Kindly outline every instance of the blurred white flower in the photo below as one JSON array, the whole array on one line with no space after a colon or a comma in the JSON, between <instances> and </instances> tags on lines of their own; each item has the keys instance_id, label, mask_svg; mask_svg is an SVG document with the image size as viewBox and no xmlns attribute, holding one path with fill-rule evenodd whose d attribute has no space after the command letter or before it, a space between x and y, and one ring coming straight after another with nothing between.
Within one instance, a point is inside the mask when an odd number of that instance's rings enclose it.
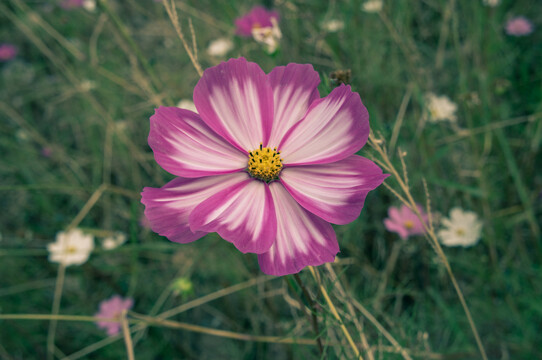
<instances>
[{"instance_id":1,"label":"blurred white flower","mask_svg":"<svg viewBox=\"0 0 542 360\"><path fill-rule=\"evenodd\" d=\"M195 112L197 112L197 110L193 101L188 99L182 99L177 103L176 107L183 109L189 110Z\"/></svg>"},{"instance_id":2,"label":"blurred white flower","mask_svg":"<svg viewBox=\"0 0 542 360\"><path fill-rule=\"evenodd\" d=\"M475 245L479 240L481 235L482 223L478 218L476 213L468 211L464 211L460 208L453 208L450 212L450 219L446 218L442 219L442 223L445 228L438 231L437 236L442 244L448 246L460 246L467 247Z\"/></svg>"},{"instance_id":3,"label":"blurred white flower","mask_svg":"<svg viewBox=\"0 0 542 360\"><path fill-rule=\"evenodd\" d=\"M211 42L208 47L207 50L208 55L215 57L224 57L227 53L233 49L234 45L232 41L230 39L226 38L218 38L218 39L211 41Z\"/></svg>"},{"instance_id":4,"label":"blurred white flower","mask_svg":"<svg viewBox=\"0 0 542 360\"><path fill-rule=\"evenodd\" d=\"M425 95L426 102L426 106L429 113L429 120L432 122L436 122L445 120L456 121L456 115L457 105L453 102L446 96L438 96L433 93L429 93Z\"/></svg>"},{"instance_id":5,"label":"blurred white flower","mask_svg":"<svg viewBox=\"0 0 542 360\"><path fill-rule=\"evenodd\" d=\"M361 7L362 10L369 13L375 13L381 11L383 7L383 1L381 0L368 0L363 3Z\"/></svg>"},{"instance_id":6,"label":"blurred white flower","mask_svg":"<svg viewBox=\"0 0 542 360\"><path fill-rule=\"evenodd\" d=\"M494 7L499 5L501 0L483 0L483 4L487 6Z\"/></svg>"},{"instance_id":7,"label":"blurred white flower","mask_svg":"<svg viewBox=\"0 0 542 360\"><path fill-rule=\"evenodd\" d=\"M84 9L90 12L94 12L96 8L96 0L83 0L83 1L82 5Z\"/></svg>"},{"instance_id":8,"label":"blurred white flower","mask_svg":"<svg viewBox=\"0 0 542 360\"><path fill-rule=\"evenodd\" d=\"M87 261L94 247L94 239L92 235L85 234L79 229L75 229L65 232L59 232L56 237L56 241L47 245L47 248L49 252L49 261L59 263L65 266L76 265L81 265Z\"/></svg>"},{"instance_id":9,"label":"blurred white flower","mask_svg":"<svg viewBox=\"0 0 542 360\"><path fill-rule=\"evenodd\" d=\"M330 32L330 33L339 31L344 29L344 22L340 20L336 19L332 19L322 23L322 27L326 32Z\"/></svg>"},{"instance_id":10,"label":"blurred white flower","mask_svg":"<svg viewBox=\"0 0 542 360\"><path fill-rule=\"evenodd\" d=\"M84 79L80 84L80 91L85 92L87 92L96 88L96 82L88 79Z\"/></svg>"},{"instance_id":11,"label":"blurred white flower","mask_svg":"<svg viewBox=\"0 0 542 360\"><path fill-rule=\"evenodd\" d=\"M15 137L20 141L25 141L29 140L30 136L28 132L26 130L22 129L18 129L15 134Z\"/></svg>"},{"instance_id":12,"label":"blurred white flower","mask_svg":"<svg viewBox=\"0 0 542 360\"><path fill-rule=\"evenodd\" d=\"M114 236L107 237L103 240L102 245L103 248L107 250L111 250L116 248L120 246L125 243L127 239L126 235L120 232L116 232Z\"/></svg>"},{"instance_id":13,"label":"blurred white flower","mask_svg":"<svg viewBox=\"0 0 542 360\"><path fill-rule=\"evenodd\" d=\"M274 53L277 49L279 45L279 41L282 37L282 34L278 25L276 18L271 18L272 27L252 27L252 35L256 42L264 44L267 52L270 54Z\"/></svg>"}]
</instances>

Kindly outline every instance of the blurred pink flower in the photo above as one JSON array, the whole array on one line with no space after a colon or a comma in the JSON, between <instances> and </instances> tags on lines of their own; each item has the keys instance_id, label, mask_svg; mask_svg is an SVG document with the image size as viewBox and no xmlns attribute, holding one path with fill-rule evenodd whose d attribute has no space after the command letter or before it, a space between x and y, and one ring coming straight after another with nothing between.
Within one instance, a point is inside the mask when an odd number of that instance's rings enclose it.
<instances>
[{"instance_id":1,"label":"blurred pink flower","mask_svg":"<svg viewBox=\"0 0 542 360\"><path fill-rule=\"evenodd\" d=\"M523 36L528 35L532 33L534 29L532 22L526 18L522 16L518 16L511 19L507 22L505 27L507 35L518 36Z\"/></svg>"},{"instance_id":2,"label":"blurred pink flower","mask_svg":"<svg viewBox=\"0 0 542 360\"><path fill-rule=\"evenodd\" d=\"M106 318L114 318L119 320L118 322L106 321L97 321L96 323L99 328L105 329L108 335L111 336L115 335L119 333L121 329L120 317L123 311L131 309L133 306L133 298L128 298L124 299L118 295L115 295L110 298L101 302L100 301L99 310L95 315L95 317Z\"/></svg>"},{"instance_id":3,"label":"blurred pink flower","mask_svg":"<svg viewBox=\"0 0 542 360\"><path fill-rule=\"evenodd\" d=\"M257 253L262 272L278 276L295 273L310 265L315 266L334 261L339 245L332 224L348 224L359 216L368 193L380 185L387 176L373 161L355 154L365 145L370 132L369 115L358 94L345 84L338 87L321 99L318 91L319 75L310 64L292 64L276 67L267 75L258 65L239 57L207 69L195 88L193 97L198 113L175 107L159 107L150 120L150 132L148 140L156 161L167 171L178 176L161 188L144 188L142 194L146 217L150 220L153 231L181 243L192 242L211 232L216 232L242 252Z\"/></svg>"},{"instance_id":4,"label":"blurred pink flower","mask_svg":"<svg viewBox=\"0 0 542 360\"><path fill-rule=\"evenodd\" d=\"M277 11L272 11L268 10L261 6L256 6L247 14L235 20L236 30L236 34L247 37L253 37L253 28L264 28L273 27L273 22L279 23L279 15Z\"/></svg>"},{"instance_id":5,"label":"blurred pink flower","mask_svg":"<svg viewBox=\"0 0 542 360\"><path fill-rule=\"evenodd\" d=\"M83 6L84 0L62 0L60 3L60 7L66 10L77 8Z\"/></svg>"},{"instance_id":6,"label":"blurred pink flower","mask_svg":"<svg viewBox=\"0 0 542 360\"><path fill-rule=\"evenodd\" d=\"M7 43L4 43L0 44L0 61L7 61L12 59L17 55L18 51L17 47L15 45Z\"/></svg>"},{"instance_id":7,"label":"blurred pink flower","mask_svg":"<svg viewBox=\"0 0 542 360\"><path fill-rule=\"evenodd\" d=\"M236 30L236 34L246 37L252 37L257 42L264 45L266 51L270 54L274 53L279 48L279 42L282 37L282 34L278 25L279 19L278 11L271 11L259 6L255 6L249 13L242 17L235 20Z\"/></svg>"},{"instance_id":8,"label":"blurred pink flower","mask_svg":"<svg viewBox=\"0 0 542 360\"><path fill-rule=\"evenodd\" d=\"M412 235L420 235L425 233L425 231L422 223L415 213L409 208L403 204L400 208L392 207L389 208L388 213L389 218L384 219L384 225L388 231L398 233L403 240L405 240ZM428 216L421 205L416 205L421 214L424 222L427 223L428 219Z\"/></svg>"},{"instance_id":9,"label":"blurred pink flower","mask_svg":"<svg viewBox=\"0 0 542 360\"><path fill-rule=\"evenodd\" d=\"M52 156L53 150L49 147L42 147L40 154L44 157L48 158Z\"/></svg>"}]
</instances>

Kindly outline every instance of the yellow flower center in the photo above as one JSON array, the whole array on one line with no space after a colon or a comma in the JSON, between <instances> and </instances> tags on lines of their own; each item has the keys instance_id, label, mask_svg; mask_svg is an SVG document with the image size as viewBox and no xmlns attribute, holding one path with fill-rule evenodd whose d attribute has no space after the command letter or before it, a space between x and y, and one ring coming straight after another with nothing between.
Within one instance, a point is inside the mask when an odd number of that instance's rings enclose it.
<instances>
[{"instance_id":1,"label":"yellow flower center","mask_svg":"<svg viewBox=\"0 0 542 360\"><path fill-rule=\"evenodd\" d=\"M248 171L252 177L268 182L277 179L279 174L283 167L282 160L280 157L280 152L276 148L272 149L267 147L264 148L260 142L260 148L249 152Z\"/></svg>"},{"instance_id":2,"label":"yellow flower center","mask_svg":"<svg viewBox=\"0 0 542 360\"><path fill-rule=\"evenodd\" d=\"M466 233L464 229L460 228L456 229L456 235L461 237L465 236Z\"/></svg>"},{"instance_id":3,"label":"yellow flower center","mask_svg":"<svg viewBox=\"0 0 542 360\"><path fill-rule=\"evenodd\" d=\"M413 221L407 220L409 221L405 221L404 226L407 228L405 229L409 229L409 230L413 228L414 226L414 225Z\"/></svg>"}]
</instances>

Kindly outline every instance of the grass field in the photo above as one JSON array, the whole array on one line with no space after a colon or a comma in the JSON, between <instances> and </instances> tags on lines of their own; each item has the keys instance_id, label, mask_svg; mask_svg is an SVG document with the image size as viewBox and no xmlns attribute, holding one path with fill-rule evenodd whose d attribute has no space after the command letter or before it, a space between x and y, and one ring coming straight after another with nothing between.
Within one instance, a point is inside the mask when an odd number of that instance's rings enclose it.
<instances>
[{"instance_id":1,"label":"grass field","mask_svg":"<svg viewBox=\"0 0 542 360\"><path fill-rule=\"evenodd\" d=\"M0 42L16 45L16 57L0 61L0 208L0 359L358 359L542 359L542 170L542 2L529 0L502 0L494 7L481 0L386 0L381 11L363 11L363 1L264 0L280 13L281 46L271 55L255 39L236 36L234 20L260 4L255 1L175 0L179 23L171 20L162 3L150 0L99 0L95 9L59 6L68 2L9 0L0 2ZM200 77L173 25L179 25L189 49L197 49L196 65L204 70L229 58L242 57L259 64L267 74L276 66L297 63L311 63L322 79L319 90L324 97L337 85L330 73L350 69L349 83L368 109L373 136L359 154L377 162L390 175L382 186L369 193L360 217L348 225L334 226L341 250L335 263L306 269L295 275L276 277L262 274L255 254L243 254L214 233L188 245L171 242L145 227L140 193L145 186L160 187L175 177L158 166L147 142L150 116L159 105L174 106L182 99L190 99ZM48 260L48 248L59 232L78 227L95 238L95 246L87 262L66 267ZM402 198L407 204L420 203L432 214L433 225L426 233L403 240L384 226L390 206L400 207ZM439 229L454 207L475 213L482 224L480 241L469 247L440 246ZM100 302L116 294L133 299L134 307L121 318L126 329L111 337L94 323ZM448 97L456 106L455 120L431 121L430 93ZM522 14L534 24L533 32L518 37L506 30L507 21ZM234 42L226 56L212 56L206 51L211 41L224 37ZM106 237L124 235L127 242L111 250L103 247ZM328 25L334 19L339 28Z\"/></svg>"}]
</instances>

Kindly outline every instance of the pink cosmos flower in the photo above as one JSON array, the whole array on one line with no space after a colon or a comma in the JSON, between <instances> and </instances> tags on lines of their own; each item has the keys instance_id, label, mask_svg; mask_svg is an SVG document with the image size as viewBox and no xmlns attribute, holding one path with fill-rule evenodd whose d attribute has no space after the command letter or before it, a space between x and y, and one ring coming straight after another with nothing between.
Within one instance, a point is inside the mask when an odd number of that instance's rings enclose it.
<instances>
[{"instance_id":1,"label":"pink cosmos flower","mask_svg":"<svg viewBox=\"0 0 542 360\"><path fill-rule=\"evenodd\" d=\"M46 147L42 147L40 152L41 156L46 157L44 158L49 158L53 154L53 150L49 147L45 146Z\"/></svg>"},{"instance_id":2,"label":"pink cosmos flower","mask_svg":"<svg viewBox=\"0 0 542 360\"><path fill-rule=\"evenodd\" d=\"M366 142L370 131L367 111L357 93L352 92L349 86L341 85L324 98L320 98L317 87L321 80L310 64L292 64L276 67L267 76L258 65L240 58L227 61L206 70L195 88L193 97L198 113L175 107L159 107L151 118L151 127L148 140L157 162L167 171L179 177L160 188L143 188L142 199L152 230L176 242L187 243L197 240L209 232L216 232L243 252L257 253L262 272L274 275L284 275L298 272L305 267L333 261L339 249L335 233L330 223L347 224L359 216L368 192L380 185L387 175L371 161L355 154Z\"/></svg>"},{"instance_id":3,"label":"pink cosmos flower","mask_svg":"<svg viewBox=\"0 0 542 360\"><path fill-rule=\"evenodd\" d=\"M533 32L534 28L533 24L526 18L522 16L518 16L507 21L505 29L508 35L517 36L523 36L531 34Z\"/></svg>"},{"instance_id":4,"label":"pink cosmos flower","mask_svg":"<svg viewBox=\"0 0 542 360\"><path fill-rule=\"evenodd\" d=\"M0 61L8 61L12 59L17 55L18 51L17 47L14 45L7 43L4 43L0 44Z\"/></svg>"},{"instance_id":5,"label":"pink cosmos flower","mask_svg":"<svg viewBox=\"0 0 542 360\"><path fill-rule=\"evenodd\" d=\"M425 231L422 223L415 213L404 204L400 208L392 207L388 208L388 214L389 218L384 219L384 225L388 231L398 233L403 240L405 240L412 235L420 235L425 233ZM428 216L421 205L417 205L424 222L428 223Z\"/></svg>"},{"instance_id":6,"label":"pink cosmos flower","mask_svg":"<svg viewBox=\"0 0 542 360\"><path fill-rule=\"evenodd\" d=\"M271 11L261 6L256 6L247 14L235 20L236 30L236 34L246 37L253 37L253 29L264 28L272 28L275 22L276 25L279 21L279 15L277 11Z\"/></svg>"},{"instance_id":7,"label":"pink cosmos flower","mask_svg":"<svg viewBox=\"0 0 542 360\"><path fill-rule=\"evenodd\" d=\"M124 299L118 295L115 295L110 298L101 302L100 301L99 310L95 315L95 317L108 318L119 318L119 322L103 321L95 322L99 328L105 329L108 335L111 336L115 335L119 333L121 329L120 316L122 311L131 309L133 306L133 298L128 298Z\"/></svg>"},{"instance_id":8,"label":"pink cosmos flower","mask_svg":"<svg viewBox=\"0 0 542 360\"><path fill-rule=\"evenodd\" d=\"M282 37L282 34L278 25L279 17L278 12L266 10L264 7L256 6L246 15L235 20L237 34L246 37L252 37L257 42L264 45L265 49L269 54L273 54L279 47L279 42Z\"/></svg>"}]
</instances>

